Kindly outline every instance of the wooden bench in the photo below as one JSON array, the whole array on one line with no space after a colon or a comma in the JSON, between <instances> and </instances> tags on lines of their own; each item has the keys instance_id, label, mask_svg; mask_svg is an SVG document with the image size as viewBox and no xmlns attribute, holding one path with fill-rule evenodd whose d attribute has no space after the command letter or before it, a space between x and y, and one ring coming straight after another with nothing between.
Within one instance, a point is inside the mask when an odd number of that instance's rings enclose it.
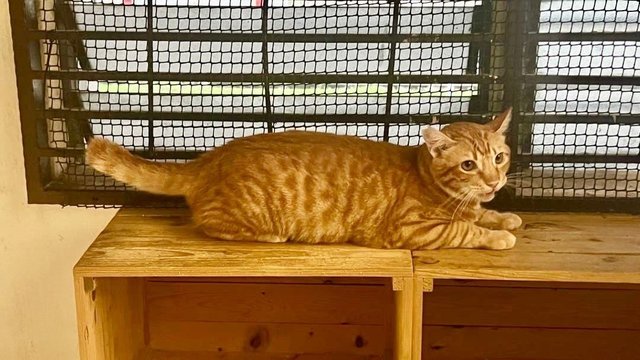
<instances>
[{"instance_id":1,"label":"wooden bench","mask_svg":"<svg viewBox=\"0 0 640 360\"><path fill-rule=\"evenodd\" d=\"M575 359L636 358L640 352L640 287L627 284L640 284L640 217L624 215L531 213L523 215L524 227L517 232L518 242L515 248L509 251L442 250L414 252L414 268L416 280L425 292L433 291L434 284L443 284L443 293L423 300L423 292L417 291L415 295L413 359L421 359L421 350L428 349L430 354L424 358L492 358L494 348L504 358L528 357L533 358ZM537 343L539 349L516 347L514 336L527 336L539 339L544 329L551 329L549 338L561 338L555 344ZM458 307L461 314L445 318L440 314L457 312L453 304ZM429 329L433 329L440 340L431 343ZM423 318L430 322L423 339ZM465 279L467 287L454 283L453 279ZM437 314L429 315L430 300ZM493 349L482 342L493 341ZM490 316L512 318L507 321ZM558 302L556 307L551 306L549 302ZM519 330L498 331L507 328ZM520 323L518 317L527 319ZM603 343L614 348L603 347Z\"/></svg>"},{"instance_id":2,"label":"wooden bench","mask_svg":"<svg viewBox=\"0 0 640 360\"><path fill-rule=\"evenodd\" d=\"M226 242L213 241L193 229L186 211L168 210L122 210L99 236L78 262L74 269L80 347L82 360L175 359L205 359L221 357L228 359L326 359L354 359L388 358L393 351L395 359L407 359L411 357L413 282L412 260L409 250L378 250L352 246L336 246Z\"/></svg>"},{"instance_id":3,"label":"wooden bench","mask_svg":"<svg viewBox=\"0 0 640 360\"><path fill-rule=\"evenodd\" d=\"M215 242L192 228L186 210L121 210L74 267L81 355L83 359L284 359L359 359L386 358L405 359L473 359L477 358L578 359L634 358L640 351L640 293L640 282L640 218L626 215L570 214L526 214L517 246L511 251L450 250L418 251L413 254L403 250L378 250L349 246Z\"/></svg>"}]
</instances>

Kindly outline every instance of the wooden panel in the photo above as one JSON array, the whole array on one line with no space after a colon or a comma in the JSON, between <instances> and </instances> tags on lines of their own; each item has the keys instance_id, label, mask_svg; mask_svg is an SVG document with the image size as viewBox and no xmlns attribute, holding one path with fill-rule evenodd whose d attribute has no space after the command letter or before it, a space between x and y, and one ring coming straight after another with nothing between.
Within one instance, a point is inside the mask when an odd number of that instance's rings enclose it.
<instances>
[{"instance_id":1,"label":"wooden panel","mask_svg":"<svg viewBox=\"0 0 640 360\"><path fill-rule=\"evenodd\" d=\"M107 359L102 339L102 326L95 321L95 304L94 297L95 295L93 278L86 278L75 275L74 280L75 301L76 305L77 329L79 342L80 360L103 360Z\"/></svg>"},{"instance_id":2,"label":"wooden panel","mask_svg":"<svg viewBox=\"0 0 640 360\"><path fill-rule=\"evenodd\" d=\"M96 293L95 297L96 309L96 322L102 324L105 350L112 355L107 359L120 360L133 359L135 354L144 346L143 303L143 281L139 279L96 279Z\"/></svg>"},{"instance_id":3,"label":"wooden panel","mask_svg":"<svg viewBox=\"0 0 640 360\"><path fill-rule=\"evenodd\" d=\"M553 359L557 360L574 359L586 360L621 359L637 359L640 352L640 331L610 330L590 330L568 329L467 327L426 326L423 332L424 336L423 359L434 360L496 359L525 360L538 360Z\"/></svg>"},{"instance_id":4,"label":"wooden panel","mask_svg":"<svg viewBox=\"0 0 640 360\"><path fill-rule=\"evenodd\" d=\"M385 325L387 315L392 312L391 288L383 286L351 285L327 285L224 283L212 283L148 282L146 303L149 318L156 320L175 321L202 321L327 324L356 324Z\"/></svg>"},{"instance_id":5,"label":"wooden panel","mask_svg":"<svg viewBox=\"0 0 640 360\"><path fill-rule=\"evenodd\" d=\"M149 322L150 347L157 350L184 351L252 352L287 353L334 353L368 355L380 355L384 353L385 343L385 330L383 325L343 325L243 323L207 322L162 321L154 321Z\"/></svg>"},{"instance_id":6,"label":"wooden panel","mask_svg":"<svg viewBox=\"0 0 640 360\"><path fill-rule=\"evenodd\" d=\"M518 251L539 252L593 254L640 254L640 216L621 214L558 213L522 213L523 227L515 233L518 238Z\"/></svg>"},{"instance_id":7,"label":"wooden panel","mask_svg":"<svg viewBox=\"0 0 640 360\"><path fill-rule=\"evenodd\" d=\"M161 216L164 210L153 210L154 216L125 216L117 215L85 253L74 268L77 275L101 277L116 276L243 276L288 276L292 277L321 276L384 277L412 276L411 254L405 250L383 250L344 245L324 245L278 244L213 241L191 227L187 218L173 215Z\"/></svg>"},{"instance_id":8,"label":"wooden panel","mask_svg":"<svg viewBox=\"0 0 640 360\"><path fill-rule=\"evenodd\" d=\"M424 294L425 303L424 323L431 325L468 325L565 328L602 329L640 329L640 290L555 289L532 288L477 287L469 286L436 286L433 292Z\"/></svg>"},{"instance_id":9,"label":"wooden panel","mask_svg":"<svg viewBox=\"0 0 640 360\"><path fill-rule=\"evenodd\" d=\"M285 354L263 353L230 353L208 352L186 352L164 351L151 350L140 356L140 360L210 360L214 359L237 360L329 360L382 360L382 357L374 355L357 355L351 354L347 355L335 354Z\"/></svg>"},{"instance_id":10,"label":"wooden panel","mask_svg":"<svg viewBox=\"0 0 640 360\"><path fill-rule=\"evenodd\" d=\"M134 359L136 354L144 347L143 302L143 282L139 279L88 279L76 277L76 296L81 358L85 360L127 360Z\"/></svg>"},{"instance_id":11,"label":"wooden panel","mask_svg":"<svg viewBox=\"0 0 640 360\"><path fill-rule=\"evenodd\" d=\"M524 227L515 234L520 238L514 249L506 251L450 250L414 252L414 261L416 273L427 278L442 279L530 280L543 281L592 282L617 283L640 283L640 216L608 214L531 213L523 215Z\"/></svg>"}]
</instances>

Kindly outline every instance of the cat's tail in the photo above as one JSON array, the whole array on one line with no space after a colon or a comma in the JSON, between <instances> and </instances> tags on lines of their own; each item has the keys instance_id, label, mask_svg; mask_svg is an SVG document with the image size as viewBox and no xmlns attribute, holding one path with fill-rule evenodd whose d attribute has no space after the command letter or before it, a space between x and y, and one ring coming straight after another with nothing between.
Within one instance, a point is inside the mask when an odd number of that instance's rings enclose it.
<instances>
[{"instance_id":1,"label":"cat's tail","mask_svg":"<svg viewBox=\"0 0 640 360\"><path fill-rule=\"evenodd\" d=\"M159 163L147 160L132 154L123 147L105 139L99 138L94 138L89 143L86 153L86 160L89 165L98 171L108 175L121 182L135 187L140 190L156 194L173 195L184 195L191 182L192 177L189 164L167 163Z\"/></svg>"}]
</instances>

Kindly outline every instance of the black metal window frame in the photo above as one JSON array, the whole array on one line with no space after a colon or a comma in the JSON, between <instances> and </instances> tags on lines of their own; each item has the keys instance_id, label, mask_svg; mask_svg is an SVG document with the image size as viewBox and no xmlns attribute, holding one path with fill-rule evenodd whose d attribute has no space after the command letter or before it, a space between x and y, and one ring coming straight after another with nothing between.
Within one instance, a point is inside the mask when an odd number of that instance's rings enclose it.
<instances>
[{"instance_id":1,"label":"black metal window frame","mask_svg":"<svg viewBox=\"0 0 640 360\"><path fill-rule=\"evenodd\" d=\"M483 122L507 106L515 108L510 140L514 155L514 170L528 169L533 163L640 163L638 154L613 155L537 154L531 152L533 124L557 123L622 124L639 125L639 114L547 114L536 112L534 106L537 86L547 84L638 86L639 76L553 75L536 73L539 43L567 41L640 41L640 32L539 32L541 0L483 0L474 7L470 33L455 34L412 34L401 31L401 0L389 0L390 34L350 34L280 33L268 31L269 0L260 3L260 31L245 33L156 31L153 26L156 7L151 0L145 2L145 29L123 32L78 30L74 14L64 7L65 1L56 0L56 30L38 30L35 1L10 1L10 7L21 116L27 187L30 203L77 205L114 205L165 206L176 203L165 198L124 189L102 190L64 188L55 177L49 158L79 158L83 156L82 142L93 135L87 119L103 117L106 112L83 109L80 98L72 91L74 80L135 80L152 84L159 81L181 81L240 82L262 84L265 112L233 114L233 121L264 122L269 133L277 122L292 122L382 124L381 140L388 141L391 124L430 124L433 120L431 114L399 114L392 111L393 86L400 83L417 84L460 83L477 84L479 90L470 100L467 114L437 114L439 124L462 120ZM376 74L311 74L305 73L275 74L269 72L268 53L270 44L281 42L306 43L372 43L389 44L387 72ZM290 114L274 113L270 90L275 83L312 84L349 83L386 84L383 114ZM179 73L154 71L154 42L175 39L186 41L233 41L261 43L262 73ZM400 43L452 43L468 43L468 58L464 74L397 74L396 50ZM616 210L640 212L640 198L519 196L510 190L502 193L496 203L496 207L527 210ZM113 38L133 40L146 44L146 71L130 72L105 72L91 69L83 44L86 40L104 40ZM175 114L156 110L154 106L154 86L147 86L148 111L119 111L106 114L110 119L136 119L148 121L150 138L154 138L153 122L175 119ZM47 121L50 117L66 119L69 147L53 148L47 142ZM148 148L136 151L139 155L160 160L184 160L197 156L199 151L158 151L150 140ZM43 109L46 79L60 80L64 105L62 109ZM43 67L41 45L44 40L58 42L61 59L60 70L51 72ZM229 113L179 112L180 120L229 120ZM504 34L495 31L497 13L503 16ZM502 54L496 54L496 47L501 47Z\"/></svg>"}]
</instances>

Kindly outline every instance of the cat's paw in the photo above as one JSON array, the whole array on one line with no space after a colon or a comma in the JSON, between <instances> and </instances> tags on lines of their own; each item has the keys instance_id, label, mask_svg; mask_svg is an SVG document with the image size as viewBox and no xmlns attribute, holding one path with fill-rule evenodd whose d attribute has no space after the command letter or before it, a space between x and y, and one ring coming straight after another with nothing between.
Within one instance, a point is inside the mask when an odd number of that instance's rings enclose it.
<instances>
[{"instance_id":1,"label":"cat's paw","mask_svg":"<svg viewBox=\"0 0 640 360\"><path fill-rule=\"evenodd\" d=\"M503 250L510 249L514 247L516 242L516 237L511 233L505 230L494 230L490 232L484 247L488 249L497 250Z\"/></svg>"},{"instance_id":2,"label":"cat's paw","mask_svg":"<svg viewBox=\"0 0 640 360\"><path fill-rule=\"evenodd\" d=\"M512 213L505 213L501 214L502 218L500 222L500 228L506 230L512 231L517 229L521 226L523 222L521 218L517 215Z\"/></svg>"}]
</instances>

